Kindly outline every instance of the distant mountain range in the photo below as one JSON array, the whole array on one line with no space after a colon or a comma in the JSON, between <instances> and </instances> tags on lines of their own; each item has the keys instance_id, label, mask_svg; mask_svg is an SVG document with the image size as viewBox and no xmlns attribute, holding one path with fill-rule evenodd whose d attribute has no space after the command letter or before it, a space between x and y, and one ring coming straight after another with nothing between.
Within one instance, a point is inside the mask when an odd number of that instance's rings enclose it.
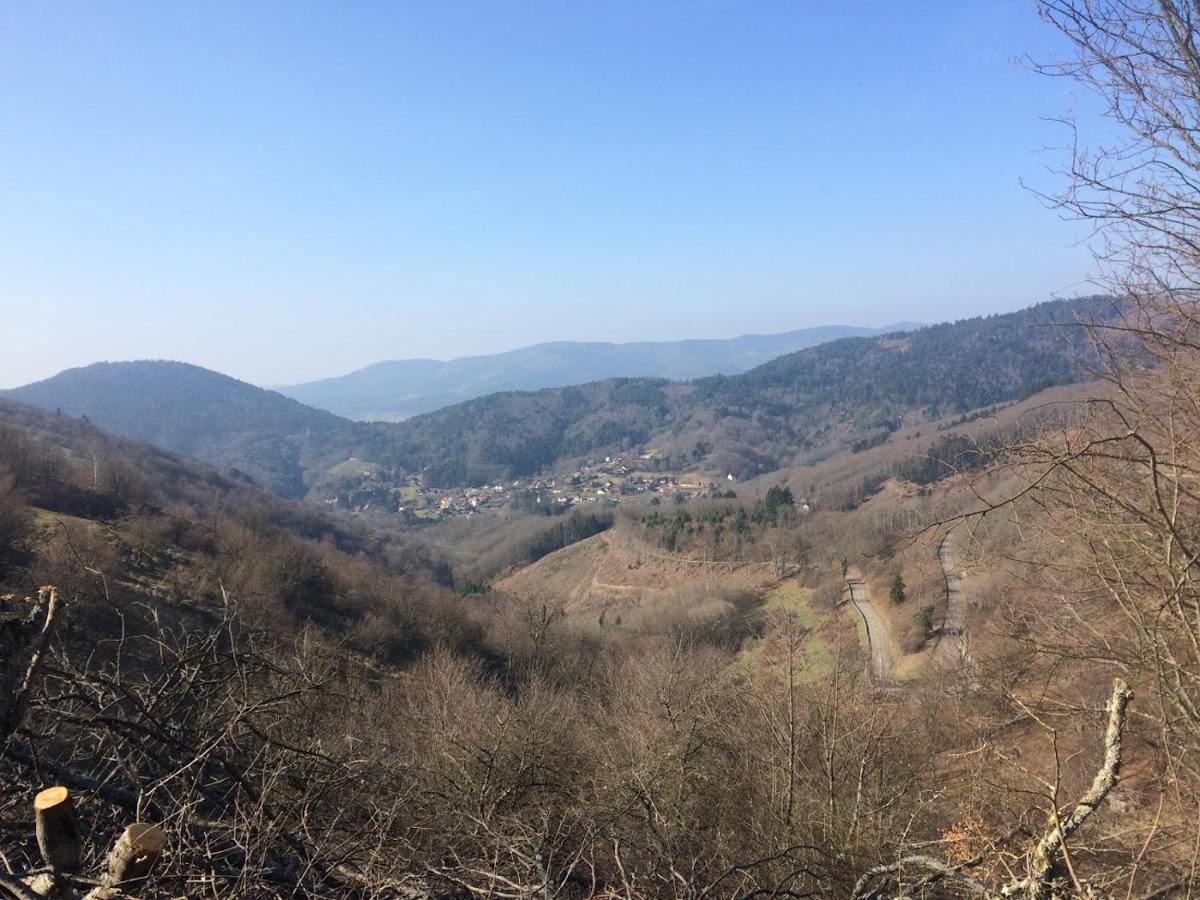
<instances>
[{"instance_id":1,"label":"distant mountain range","mask_svg":"<svg viewBox=\"0 0 1200 900\"><path fill-rule=\"evenodd\" d=\"M345 375L282 388L280 392L302 403L352 419L395 421L493 393L560 387L620 377L654 377L683 381L717 374L736 375L776 357L841 338L909 331L922 326L903 322L881 328L832 325L769 335L749 335L728 339L620 343L566 342L543 343L498 354L466 357L451 360L411 359L380 362Z\"/></svg>"},{"instance_id":2,"label":"distant mountain range","mask_svg":"<svg viewBox=\"0 0 1200 900\"><path fill-rule=\"evenodd\" d=\"M1085 300L1051 302L1017 312L925 327L910 333L844 338L787 354L740 374L681 381L658 378L614 378L573 386L495 393L397 423L356 422L196 366L166 361L103 363L72 370L0 395L68 415L87 415L93 424L234 469L287 496L302 496L325 478L331 467L351 458L378 463L394 473L421 473L427 484L443 486L492 483L570 466L581 458L625 450L653 448L659 462L681 472L691 468L746 477L769 471L885 433L902 422L918 422L1010 400L1087 376L1091 346L1075 318L1112 315L1111 304Z\"/></svg>"}]
</instances>

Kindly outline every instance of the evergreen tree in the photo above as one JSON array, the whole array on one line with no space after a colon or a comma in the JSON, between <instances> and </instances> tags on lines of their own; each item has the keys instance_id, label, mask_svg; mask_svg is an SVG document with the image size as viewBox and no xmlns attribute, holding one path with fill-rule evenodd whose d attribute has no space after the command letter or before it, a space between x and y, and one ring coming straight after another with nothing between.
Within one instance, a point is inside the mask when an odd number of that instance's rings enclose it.
<instances>
[{"instance_id":1,"label":"evergreen tree","mask_svg":"<svg viewBox=\"0 0 1200 900\"><path fill-rule=\"evenodd\" d=\"M771 486L767 492L764 503L765 518L772 523L776 522L780 510L784 508L790 508L794 506L794 499L789 487Z\"/></svg>"},{"instance_id":2,"label":"evergreen tree","mask_svg":"<svg viewBox=\"0 0 1200 900\"><path fill-rule=\"evenodd\" d=\"M917 623L922 633L923 639L927 640L933 635L934 607L930 606L923 606L916 617Z\"/></svg>"}]
</instances>

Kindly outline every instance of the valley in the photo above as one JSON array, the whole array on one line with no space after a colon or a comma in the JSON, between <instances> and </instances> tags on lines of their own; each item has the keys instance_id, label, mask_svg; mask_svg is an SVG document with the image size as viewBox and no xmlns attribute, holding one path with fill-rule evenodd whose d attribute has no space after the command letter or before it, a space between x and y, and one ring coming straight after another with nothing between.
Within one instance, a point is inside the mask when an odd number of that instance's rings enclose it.
<instances>
[{"instance_id":1,"label":"valley","mask_svg":"<svg viewBox=\"0 0 1200 900\"><path fill-rule=\"evenodd\" d=\"M1039 0L1024 4L466 4L81 4L8 4L0 31L3 197L0 393L0 900L1193 900L1200 886L1200 0Z\"/></svg>"},{"instance_id":2,"label":"valley","mask_svg":"<svg viewBox=\"0 0 1200 900\"><path fill-rule=\"evenodd\" d=\"M295 773L316 762L332 785L416 779L386 839L438 879L449 872L416 838L418 822L436 822L435 848L464 839L483 790L496 811L525 803L605 816L609 795L673 805L685 834L702 836L713 803L749 825L747 853L781 823L780 760L794 752L793 778L814 799L828 774L799 763L832 752L837 765L886 772L865 799L852 781L835 785L835 796L869 806L840 812L791 794L813 829L852 827L861 834L847 863L823 866L818 881L849 889L894 833L890 811L914 783L938 792L923 829L945 835L958 826L943 810L966 804L1001 822L1021 796L1022 766L991 760L1006 787L985 803L956 772L984 746L1015 759L1045 758L1046 746L1017 709L1038 701L1038 666L1020 676L1029 645L1021 621L1054 615L1055 604L1023 591L1027 609L1012 609L1012 592L1040 571L1010 550L1047 514L1035 506L1009 505L1016 518L977 518L993 499L1021 495L1025 469L1010 467L1013 449L1108 395L1105 384L1080 382L962 411L913 410L867 439L846 436L809 460L744 479L715 469L704 451L680 458L665 444L641 444L549 465L535 475L471 487L443 486L417 466L390 467L362 449L305 478L302 499L267 490L239 469L212 466L101 430L85 415L0 401L0 451L15 531L1 577L20 622L36 584L53 583L70 604L71 620L56 651L62 684L107 684L126 719L149 722L142 700L128 698L127 666L173 697L154 654L193 654L190 634L246 633L201 666L220 685L224 667L263 667L238 703L276 707L271 724L225 742L240 729L217 711L185 743L214 742L216 770L243 755L246 740ZM189 750L96 726L90 700L46 697L41 708L59 710L52 743L26 732L9 742L0 771L18 772L37 759L67 786L106 785L99 803L121 808L137 784L73 760L66 749L88 733L108 759L132 739L144 771L160 772L155 803L176 805L189 789L167 769L185 764ZM205 798L205 825L191 823L166 875L201 868L209 841L271 845L270 832L236 819L234 787ZM362 833L364 819L343 818L380 815L378 802L358 793L322 799L299 785L287 791L341 841ZM327 459L339 459L345 425L317 419L299 433L288 419L270 436L315 460L315 428L327 427ZM587 827L619 830L646 872L662 858L639 814L627 812ZM494 774L468 766L448 800L440 758L467 765L456 748L463 740L505 760ZM735 743L753 767L735 774L746 808L711 773L729 767L722 748ZM630 786L625 772L660 773L677 746L694 761L673 780ZM312 890L317 881L354 892L356 875L286 875L291 890ZM1084 688L1097 670L1087 664L1055 684L1053 704ZM461 736L463 708L485 711L474 737ZM345 709L314 676L319 670L355 702ZM1126 816L1143 823L1154 811L1146 801L1127 801ZM332 727L355 737L334 753L322 734ZM361 715L395 723L365 732L345 719ZM287 807L271 811L276 828L297 827ZM1153 782L1133 765L1130 787L1145 793ZM1010 673L1002 691L988 686L988 668ZM753 875L765 884L787 875L766 864ZM325 866L322 846L297 840L304 853ZM789 851L790 864L819 864L804 851ZM715 860L708 837L695 860Z\"/></svg>"},{"instance_id":3,"label":"valley","mask_svg":"<svg viewBox=\"0 0 1200 900\"><path fill-rule=\"evenodd\" d=\"M507 508L522 512L552 515L591 505L614 507L629 501L648 497L693 499L719 494L719 480L694 472L653 471L647 467L658 465L659 454L652 448L636 456L628 450L602 459L585 458L573 471L505 483L448 488L427 486L420 475L403 475L398 482L379 467L352 459L330 469L320 493L334 493L322 501L356 513L394 512L413 524L469 516ZM734 479L728 474L724 480L731 487Z\"/></svg>"},{"instance_id":4,"label":"valley","mask_svg":"<svg viewBox=\"0 0 1200 900\"><path fill-rule=\"evenodd\" d=\"M1093 298L1048 303L1017 312L921 328L899 341L875 337L844 338L792 353L738 375L703 378L688 382L622 378L530 392L500 392L396 423L356 423L214 372L179 363L149 361L98 364L4 392L0 396L88 419L100 426L206 460L289 496L335 496L354 490L356 476L340 477L338 467L354 459L386 472L388 485L401 487L414 477L424 489L482 488L545 476L567 477L590 459L655 452L652 472L676 477L694 471L713 479L746 479L795 464L806 464L856 444L885 441L892 430L1017 400L1048 387L1082 380L1094 351L1079 320L1102 322L1119 312L1111 302ZM986 370L976 363L984 356L992 363Z\"/></svg>"}]
</instances>

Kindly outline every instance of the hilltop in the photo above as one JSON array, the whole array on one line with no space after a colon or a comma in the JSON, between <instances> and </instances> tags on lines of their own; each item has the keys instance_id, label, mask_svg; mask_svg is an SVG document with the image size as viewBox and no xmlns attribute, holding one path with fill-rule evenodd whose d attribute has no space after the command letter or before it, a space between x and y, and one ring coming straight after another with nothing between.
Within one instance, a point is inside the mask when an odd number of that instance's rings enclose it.
<instances>
[{"instance_id":1,"label":"hilltop","mask_svg":"<svg viewBox=\"0 0 1200 900\"><path fill-rule=\"evenodd\" d=\"M303 405L287 397L198 366L173 361L145 360L125 362L103 362L62 372L50 378L1 393L14 400L71 416L85 416L97 426L242 472L287 497L304 495L304 472L325 445L345 446L352 442L352 424L329 413Z\"/></svg>"}]
</instances>

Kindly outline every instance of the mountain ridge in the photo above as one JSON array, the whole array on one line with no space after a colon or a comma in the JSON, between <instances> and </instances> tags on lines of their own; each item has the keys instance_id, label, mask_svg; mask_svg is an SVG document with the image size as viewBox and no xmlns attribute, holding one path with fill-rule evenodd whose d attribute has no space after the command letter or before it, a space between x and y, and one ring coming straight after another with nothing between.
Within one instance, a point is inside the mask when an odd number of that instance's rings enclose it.
<instances>
[{"instance_id":1,"label":"mountain ridge","mask_svg":"<svg viewBox=\"0 0 1200 900\"><path fill-rule=\"evenodd\" d=\"M914 330L922 326L907 321L878 328L841 325L820 326L772 334L747 334L732 338L618 342L550 341L497 353L464 356L445 361L426 358L384 360L342 375L278 388L278 392L301 402L351 419L395 421L498 392L559 387L621 377L656 377L683 381L716 374L736 375L776 357L825 342L853 336L868 336Z\"/></svg>"},{"instance_id":2,"label":"mountain ridge","mask_svg":"<svg viewBox=\"0 0 1200 900\"><path fill-rule=\"evenodd\" d=\"M782 356L737 376L717 375L682 383L658 379L616 379L531 392L504 392L412 418L396 427L378 452L386 463L421 471L429 483L447 486L525 477L570 460L651 445L676 471L696 467L743 477L761 474L804 458L834 451L868 435L877 437L903 421L921 421L1015 399L1050 385L1080 380L1091 348L1076 318L1105 318L1113 305L1099 298L1051 301L1015 312L976 317L925 327L909 334L843 338Z\"/></svg>"},{"instance_id":3,"label":"mountain ridge","mask_svg":"<svg viewBox=\"0 0 1200 900\"><path fill-rule=\"evenodd\" d=\"M699 470L748 477L829 453L863 439L884 440L893 428L1014 399L1050 385L1080 380L1089 346L1075 318L1105 310L1085 299L1045 303L1019 311L928 326L911 333L840 339L788 354L736 376L717 375L685 382L656 378L617 378L528 392L499 392L395 423L355 422L197 366L159 362L107 363L68 372L0 395L92 419L101 426L246 473L286 496L305 496L333 466L352 457L382 465L394 475L409 473L436 487L497 483L569 466L579 458L652 447L660 464L678 471ZM1056 321L1070 328L1040 328Z\"/></svg>"}]
</instances>

